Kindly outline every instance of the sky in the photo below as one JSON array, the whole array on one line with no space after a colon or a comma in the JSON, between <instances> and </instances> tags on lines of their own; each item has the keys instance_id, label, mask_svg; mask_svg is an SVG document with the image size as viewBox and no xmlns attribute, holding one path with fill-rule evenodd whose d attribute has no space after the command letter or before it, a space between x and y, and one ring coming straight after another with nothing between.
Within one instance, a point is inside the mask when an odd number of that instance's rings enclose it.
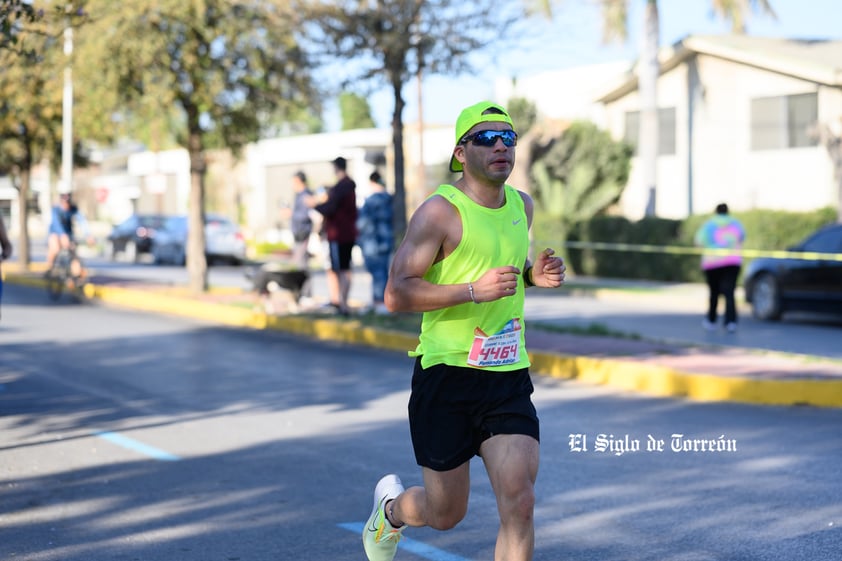
<instances>
[{"instance_id":1,"label":"sky","mask_svg":"<svg viewBox=\"0 0 842 561\"><path fill-rule=\"evenodd\" d=\"M629 38L624 44L602 45L601 13L593 0L564 0L557 2L553 19L535 17L528 22L527 32L504 51L478 53L474 59L478 71L473 75L449 76L429 76L424 79L422 93L424 120L426 124L452 124L462 108L483 99L494 99L494 84L496 79L531 75L548 71L604 62L633 61L638 57L645 0L631 0L632 10L629 17ZM842 39L842 0L769 0L778 19L753 13L748 21L749 35L797 38L829 38ZM689 35L723 34L729 31L729 24L712 16L709 0L659 0L661 46L670 45ZM369 100L377 127L388 128L391 121L393 106L391 91L381 90L370 95ZM418 122L417 84L413 81L405 86L403 94L406 104L403 116L404 123ZM325 116L327 130L338 130L340 125L337 109L331 108Z\"/></svg>"}]
</instances>

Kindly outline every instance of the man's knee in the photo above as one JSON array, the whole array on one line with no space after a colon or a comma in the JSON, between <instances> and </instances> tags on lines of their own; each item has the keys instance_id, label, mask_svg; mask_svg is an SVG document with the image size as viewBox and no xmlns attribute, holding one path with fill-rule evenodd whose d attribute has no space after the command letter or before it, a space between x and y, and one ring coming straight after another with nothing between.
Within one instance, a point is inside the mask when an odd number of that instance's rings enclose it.
<instances>
[{"instance_id":1,"label":"man's knee","mask_svg":"<svg viewBox=\"0 0 842 561\"><path fill-rule=\"evenodd\" d=\"M430 509L428 512L428 518L427 522L430 527L434 529L443 531L452 529L465 517L467 510L467 504L464 505L452 504L441 510Z\"/></svg>"},{"instance_id":2,"label":"man's knee","mask_svg":"<svg viewBox=\"0 0 842 561\"><path fill-rule=\"evenodd\" d=\"M534 487L531 485L516 496L513 505L513 513L519 518L523 520L531 520L534 514L535 500Z\"/></svg>"},{"instance_id":3,"label":"man's knee","mask_svg":"<svg viewBox=\"0 0 842 561\"><path fill-rule=\"evenodd\" d=\"M531 481L525 480L518 482L512 482L504 486L498 497L498 502L501 512L501 517L506 518L511 518L523 521L531 520L534 514L535 498L534 486Z\"/></svg>"}]
</instances>

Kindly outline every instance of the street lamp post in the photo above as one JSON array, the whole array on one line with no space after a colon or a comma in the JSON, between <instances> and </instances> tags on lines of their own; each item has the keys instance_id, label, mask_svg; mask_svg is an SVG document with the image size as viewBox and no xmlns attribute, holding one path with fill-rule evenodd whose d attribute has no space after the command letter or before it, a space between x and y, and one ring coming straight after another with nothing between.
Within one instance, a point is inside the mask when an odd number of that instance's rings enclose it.
<instances>
[{"instance_id":1,"label":"street lamp post","mask_svg":"<svg viewBox=\"0 0 842 561\"><path fill-rule=\"evenodd\" d=\"M72 122L73 100L72 67L71 58L73 47L73 32L68 18L65 25L64 34L64 53L67 59L64 71L64 78L62 111L62 168L61 172L62 192L72 192L73 158Z\"/></svg>"}]
</instances>

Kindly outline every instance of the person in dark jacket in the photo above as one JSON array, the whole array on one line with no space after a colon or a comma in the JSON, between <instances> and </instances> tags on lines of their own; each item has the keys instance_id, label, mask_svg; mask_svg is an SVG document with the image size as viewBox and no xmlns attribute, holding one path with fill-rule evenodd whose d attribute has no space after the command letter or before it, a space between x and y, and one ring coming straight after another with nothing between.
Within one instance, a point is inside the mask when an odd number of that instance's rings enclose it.
<instances>
[{"instance_id":1,"label":"person in dark jacket","mask_svg":"<svg viewBox=\"0 0 842 561\"><path fill-rule=\"evenodd\" d=\"M351 257L357 234L356 225L357 218L356 193L356 183L347 175L347 159L338 156L332 162L338 182L327 193L324 197L311 199L313 207L324 217L323 227L328 241L330 264L327 276L330 299L330 305L343 315L349 314L348 299L352 278Z\"/></svg>"}]
</instances>

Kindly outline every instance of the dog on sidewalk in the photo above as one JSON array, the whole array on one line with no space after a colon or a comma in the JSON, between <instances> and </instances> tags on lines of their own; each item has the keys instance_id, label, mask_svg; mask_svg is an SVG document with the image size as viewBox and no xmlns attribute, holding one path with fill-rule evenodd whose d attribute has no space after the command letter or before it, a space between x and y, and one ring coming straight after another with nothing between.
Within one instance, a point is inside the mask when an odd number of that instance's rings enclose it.
<instances>
[{"instance_id":1,"label":"dog on sidewalk","mask_svg":"<svg viewBox=\"0 0 842 561\"><path fill-rule=\"evenodd\" d=\"M268 263L246 272L246 276L251 279L253 288L257 293L263 297L267 313L298 312L303 291L306 284L311 278L307 271L292 269L276 263Z\"/></svg>"}]
</instances>

